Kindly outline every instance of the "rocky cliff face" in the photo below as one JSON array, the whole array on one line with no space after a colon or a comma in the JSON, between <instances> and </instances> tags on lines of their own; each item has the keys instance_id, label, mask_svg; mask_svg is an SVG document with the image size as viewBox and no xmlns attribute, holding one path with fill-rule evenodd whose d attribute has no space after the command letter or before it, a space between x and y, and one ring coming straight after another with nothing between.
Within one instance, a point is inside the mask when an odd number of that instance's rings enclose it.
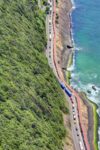
<instances>
[{"instance_id":1,"label":"rocky cliff face","mask_svg":"<svg viewBox=\"0 0 100 150\"><path fill-rule=\"evenodd\" d=\"M71 2L69 1L71 0L59 0L59 5L58 3L57 11L59 18L58 17L57 32L57 48L58 58L58 62L63 71L65 72L66 70L69 58L69 57L71 54L73 49L72 48L73 46L71 38L71 28L70 17L70 13L72 6Z\"/></svg>"}]
</instances>

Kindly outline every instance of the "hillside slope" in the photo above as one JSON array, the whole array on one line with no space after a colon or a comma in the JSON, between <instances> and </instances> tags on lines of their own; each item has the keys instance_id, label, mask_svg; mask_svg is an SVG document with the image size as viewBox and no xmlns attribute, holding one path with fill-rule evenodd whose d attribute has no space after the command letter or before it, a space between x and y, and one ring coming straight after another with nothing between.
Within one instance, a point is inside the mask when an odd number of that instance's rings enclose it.
<instances>
[{"instance_id":1,"label":"hillside slope","mask_svg":"<svg viewBox=\"0 0 100 150\"><path fill-rule=\"evenodd\" d=\"M66 135L66 131L64 127L62 113L68 113L68 110L65 106L65 102L63 94L56 79L48 65L47 60L44 54L44 50L46 46L45 20L45 12L39 10L37 0L0 0L0 150L62 150L63 146L62 141Z\"/></svg>"}]
</instances>

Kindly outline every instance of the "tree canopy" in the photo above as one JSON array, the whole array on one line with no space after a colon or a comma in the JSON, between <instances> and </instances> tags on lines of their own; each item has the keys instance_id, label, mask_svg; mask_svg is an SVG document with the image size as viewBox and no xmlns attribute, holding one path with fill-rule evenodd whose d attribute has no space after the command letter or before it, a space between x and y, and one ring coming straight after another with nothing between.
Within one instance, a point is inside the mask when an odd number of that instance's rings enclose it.
<instances>
[{"instance_id":1,"label":"tree canopy","mask_svg":"<svg viewBox=\"0 0 100 150\"><path fill-rule=\"evenodd\" d=\"M46 15L44 11L39 9L37 0L0 0L0 150L62 150L63 145L62 140L65 136L66 132L63 123L62 112L68 112L68 110L65 106L64 96L54 75L48 64L47 60L45 56L44 51L46 47L46 32L45 21Z\"/></svg>"}]
</instances>

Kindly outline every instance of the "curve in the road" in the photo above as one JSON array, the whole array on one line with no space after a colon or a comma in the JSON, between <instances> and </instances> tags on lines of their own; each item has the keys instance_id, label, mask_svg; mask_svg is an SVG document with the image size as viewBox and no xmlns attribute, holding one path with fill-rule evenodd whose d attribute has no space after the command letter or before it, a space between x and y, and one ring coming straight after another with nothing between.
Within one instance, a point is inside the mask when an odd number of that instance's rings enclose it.
<instances>
[{"instance_id":1,"label":"curve in the road","mask_svg":"<svg viewBox=\"0 0 100 150\"><path fill-rule=\"evenodd\" d=\"M53 40L54 40L53 44L54 42L53 49L53 59L56 70L58 77L57 77L59 81L64 83L66 86L73 94L76 98L78 107L78 111L79 117L80 126L83 136L85 145L87 150L90 150L90 147L87 136L87 132L85 130L84 126L83 126L81 117L82 115L80 108L80 103L81 99L77 92L67 84L65 80L62 72L57 65L56 60L56 27L55 23L56 11L56 4L55 0L54 1L54 5L53 9L54 7L53 14L53 24L54 36Z\"/></svg>"}]
</instances>

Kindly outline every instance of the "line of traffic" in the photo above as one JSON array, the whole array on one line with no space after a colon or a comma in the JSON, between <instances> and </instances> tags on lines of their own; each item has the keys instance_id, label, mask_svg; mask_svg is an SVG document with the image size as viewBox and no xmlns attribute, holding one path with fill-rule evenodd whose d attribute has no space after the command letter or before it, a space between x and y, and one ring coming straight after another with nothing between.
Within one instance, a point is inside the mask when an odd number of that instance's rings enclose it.
<instances>
[{"instance_id":1,"label":"line of traffic","mask_svg":"<svg viewBox=\"0 0 100 150\"><path fill-rule=\"evenodd\" d=\"M58 79L59 83L60 83L61 87L69 98L70 109L71 115L71 120L72 128L73 138L75 146L75 149L78 150L90 150L90 149L86 147L83 134L82 135L83 129L82 131L80 121L79 108L79 104L77 105L76 95L75 97L74 94L73 89L71 89L69 85L66 85L65 79L64 82L62 82L63 80L62 76L59 70L58 69L57 64L55 60L56 52L55 54L56 46L56 41L55 34L56 36L55 21L55 17L56 13L55 6L56 8L55 4L55 0L53 1L50 0L49 2L50 4L50 11L47 17L48 17L47 22L48 28L47 26L48 30L48 37L47 52L47 56L49 64L53 70Z\"/></svg>"}]
</instances>

